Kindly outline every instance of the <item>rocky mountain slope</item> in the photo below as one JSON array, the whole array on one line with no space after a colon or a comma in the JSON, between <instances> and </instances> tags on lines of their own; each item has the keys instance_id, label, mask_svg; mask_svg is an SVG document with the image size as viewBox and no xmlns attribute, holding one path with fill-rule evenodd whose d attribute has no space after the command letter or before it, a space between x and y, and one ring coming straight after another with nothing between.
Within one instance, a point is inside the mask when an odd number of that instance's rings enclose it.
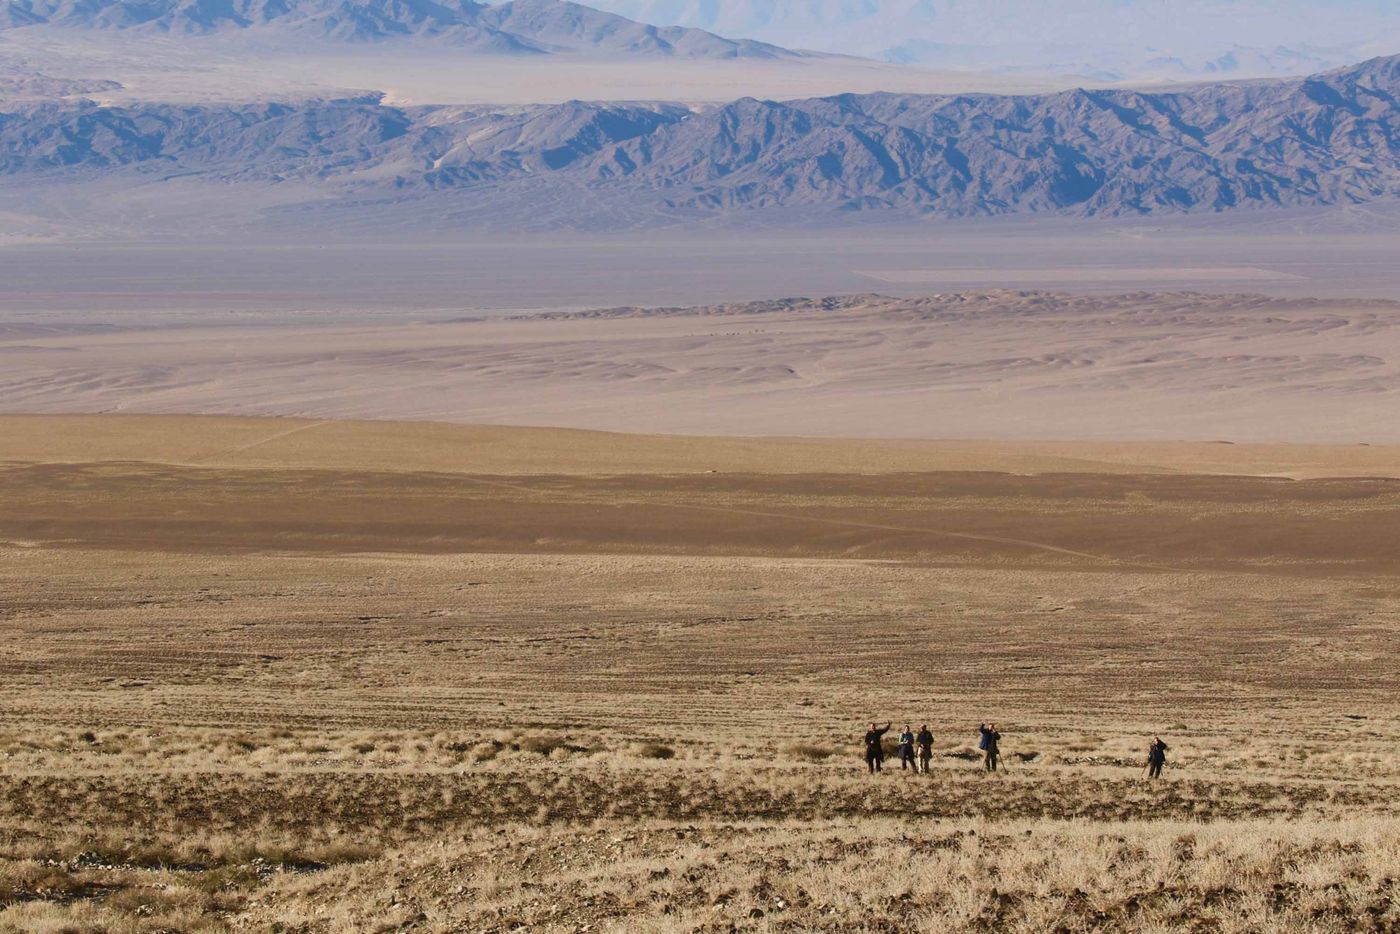
<instances>
[{"instance_id":1,"label":"rocky mountain slope","mask_svg":"<svg viewBox=\"0 0 1400 934\"><path fill-rule=\"evenodd\" d=\"M745 99L703 111L675 104L568 104L510 109L392 107L370 98L297 105L101 107L96 104L13 106L0 116L0 192L43 179L53 184L109 176L161 185L166 179L310 183L323 189L318 197L361 207L436 198L466 215L541 226L615 226L741 213L776 221L786 212L955 216L1044 212L1107 215L1224 211L1249 206L1313 206L1390 200L1400 196L1400 56L1302 80L1216 85L1172 93L1080 90L1041 96L852 95L785 102Z\"/></svg>"},{"instance_id":2,"label":"rocky mountain slope","mask_svg":"<svg viewBox=\"0 0 1400 934\"><path fill-rule=\"evenodd\" d=\"M185 35L202 35L247 30L351 41L373 41L402 37L434 38L476 51L502 53L544 53L564 51L729 58L742 57L770 58L796 55L783 49L751 40L730 40L696 28L651 26L564 0L517 0L492 6L466 0L248 0L6 0L0 8L0 30L42 26L70 29L134 30Z\"/></svg>"}]
</instances>

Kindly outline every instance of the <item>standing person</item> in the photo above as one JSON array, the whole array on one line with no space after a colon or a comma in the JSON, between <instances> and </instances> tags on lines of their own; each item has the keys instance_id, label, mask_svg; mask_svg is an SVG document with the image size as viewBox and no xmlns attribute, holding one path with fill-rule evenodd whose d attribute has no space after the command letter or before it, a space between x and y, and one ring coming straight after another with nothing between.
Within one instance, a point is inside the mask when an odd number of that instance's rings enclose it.
<instances>
[{"instance_id":1,"label":"standing person","mask_svg":"<svg viewBox=\"0 0 1400 934\"><path fill-rule=\"evenodd\" d=\"M883 736L892 728L892 722L882 729L878 728L875 723L871 723L869 731L865 735L864 739L865 745L865 761L871 774L882 771L882 766L884 755L882 744Z\"/></svg>"},{"instance_id":2,"label":"standing person","mask_svg":"<svg viewBox=\"0 0 1400 934\"><path fill-rule=\"evenodd\" d=\"M989 772L996 772L999 764L999 742L1002 738L994 723L979 724L979 747L984 753L984 769Z\"/></svg>"},{"instance_id":3,"label":"standing person","mask_svg":"<svg viewBox=\"0 0 1400 934\"><path fill-rule=\"evenodd\" d=\"M901 770L911 770L917 774L918 770L915 757L915 734L907 723L904 729L899 736L898 748L901 764Z\"/></svg>"},{"instance_id":4,"label":"standing person","mask_svg":"<svg viewBox=\"0 0 1400 934\"><path fill-rule=\"evenodd\" d=\"M927 724L922 724L916 739L918 748L919 770L924 774L929 774L934 738Z\"/></svg>"},{"instance_id":5,"label":"standing person","mask_svg":"<svg viewBox=\"0 0 1400 934\"><path fill-rule=\"evenodd\" d=\"M1159 779L1166 760L1166 753L1169 748L1159 736L1154 736L1148 748L1147 761L1147 770L1149 779Z\"/></svg>"}]
</instances>

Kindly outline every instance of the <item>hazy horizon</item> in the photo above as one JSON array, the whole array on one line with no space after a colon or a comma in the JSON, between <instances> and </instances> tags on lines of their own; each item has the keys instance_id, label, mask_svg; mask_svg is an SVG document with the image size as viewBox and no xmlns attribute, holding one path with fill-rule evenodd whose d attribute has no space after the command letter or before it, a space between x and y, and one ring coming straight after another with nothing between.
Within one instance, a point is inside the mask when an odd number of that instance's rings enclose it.
<instances>
[{"instance_id":1,"label":"hazy horizon","mask_svg":"<svg viewBox=\"0 0 1400 934\"><path fill-rule=\"evenodd\" d=\"M1319 0L1055 0L889 0L879 3L856 0L596 0L588 5L649 23L696 27L738 38L751 38L788 47L863 56L886 61L994 72L1072 72L1100 81L1301 74L1400 51L1400 5L1373 0L1344 4Z\"/></svg>"}]
</instances>

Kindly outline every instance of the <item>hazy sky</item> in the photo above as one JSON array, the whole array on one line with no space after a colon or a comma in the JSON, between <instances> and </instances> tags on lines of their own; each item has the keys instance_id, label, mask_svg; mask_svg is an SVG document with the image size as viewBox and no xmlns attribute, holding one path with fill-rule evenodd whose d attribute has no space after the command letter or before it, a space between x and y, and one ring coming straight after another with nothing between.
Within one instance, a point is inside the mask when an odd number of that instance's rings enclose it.
<instances>
[{"instance_id":1,"label":"hazy sky","mask_svg":"<svg viewBox=\"0 0 1400 934\"><path fill-rule=\"evenodd\" d=\"M1339 65L1362 57L1400 52L1400 0L1015 0L591 0L591 5L650 22L700 26L723 34L755 37L786 45L940 64L1020 68L1049 63L1095 67L1141 67L1155 59L1179 59L1186 69L1210 69L1211 63L1234 52L1233 66L1266 73ZM1217 66L1228 70L1233 63L1226 59Z\"/></svg>"}]
</instances>

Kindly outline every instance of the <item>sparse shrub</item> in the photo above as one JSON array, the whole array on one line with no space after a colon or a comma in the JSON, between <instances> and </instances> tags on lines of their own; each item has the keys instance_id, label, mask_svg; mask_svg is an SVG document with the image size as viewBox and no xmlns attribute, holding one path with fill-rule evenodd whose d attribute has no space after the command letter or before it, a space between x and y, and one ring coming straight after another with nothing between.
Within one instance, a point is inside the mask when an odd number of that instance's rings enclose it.
<instances>
[{"instance_id":1,"label":"sparse shrub","mask_svg":"<svg viewBox=\"0 0 1400 934\"><path fill-rule=\"evenodd\" d=\"M117 912L128 913L142 917L163 914L181 906L179 896L145 887L122 888L104 900L104 907Z\"/></svg>"},{"instance_id":2,"label":"sparse shrub","mask_svg":"<svg viewBox=\"0 0 1400 934\"><path fill-rule=\"evenodd\" d=\"M555 735L538 735L536 736L527 736L519 741L520 748L529 752L548 756L557 749L568 747L566 738Z\"/></svg>"},{"instance_id":3,"label":"sparse shrub","mask_svg":"<svg viewBox=\"0 0 1400 934\"><path fill-rule=\"evenodd\" d=\"M674 758L675 752L672 748L656 742L639 742L632 745L629 749L633 755L641 758L665 760Z\"/></svg>"},{"instance_id":4,"label":"sparse shrub","mask_svg":"<svg viewBox=\"0 0 1400 934\"><path fill-rule=\"evenodd\" d=\"M188 875L184 881L186 886L207 896L211 896L239 889L247 890L253 888L260 881L256 871L252 867L245 865L223 866Z\"/></svg>"},{"instance_id":5,"label":"sparse shrub","mask_svg":"<svg viewBox=\"0 0 1400 934\"><path fill-rule=\"evenodd\" d=\"M356 843L329 843L322 846L301 849L285 846L259 846L252 858L252 863L261 864L289 872L312 872L322 870L333 865L348 863L363 863L377 856L374 850Z\"/></svg>"},{"instance_id":6,"label":"sparse shrub","mask_svg":"<svg viewBox=\"0 0 1400 934\"><path fill-rule=\"evenodd\" d=\"M783 747L782 752L789 757L815 762L825 761L836 754L836 750L827 746L803 743L794 743Z\"/></svg>"},{"instance_id":7,"label":"sparse shrub","mask_svg":"<svg viewBox=\"0 0 1400 934\"><path fill-rule=\"evenodd\" d=\"M336 842L313 848L301 857L302 862L332 865L365 862L375 858L380 854L375 849L364 845L348 842Z\"/></svg>"},{"instance_id":8,"label":"sparse shrub","mask_svg":"<svg viewBox=\"0 0 1400 934\"><path fill-rule=\"evenodd\" d=\"M377 748L375 743L366 741L353 743L352 747L357 753L364 754L368 754L374 752Z\"/></svg>"}]
</instances>

